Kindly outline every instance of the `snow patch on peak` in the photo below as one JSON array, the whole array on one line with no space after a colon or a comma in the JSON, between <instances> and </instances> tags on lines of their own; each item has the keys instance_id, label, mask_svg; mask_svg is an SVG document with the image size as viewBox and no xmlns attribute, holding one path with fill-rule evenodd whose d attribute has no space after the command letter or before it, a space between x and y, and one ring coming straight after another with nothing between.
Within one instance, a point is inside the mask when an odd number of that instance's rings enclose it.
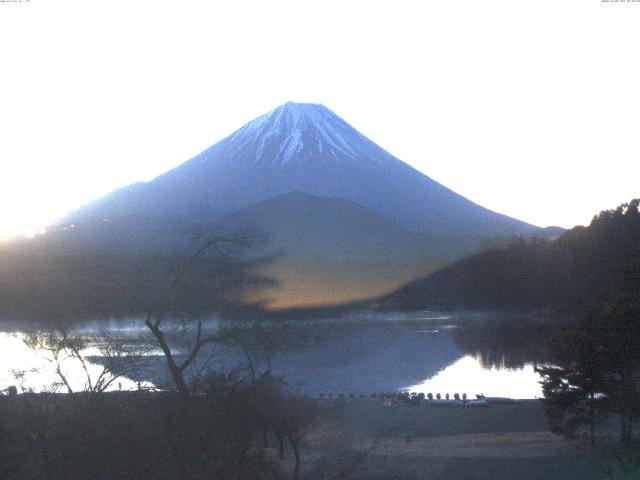
<instances>
[{"instance_id":1,"label":"snow patch on peak","mask_svg":"<svg viewBox=\"0 0 640 480\"><path fill-rule=\"evenodd\" d=\"M282 158L282 163L285 164L289 162L295 155L303 150L304 146L304 142L302 136L302 132L298 129L294 129L291 133L283 143L278 154L276 158Z\"/></svg>"},{"instance_id":2,"label":"snow patch on peak","mask_svg":"<svg viewBox=\"0 0 640 480\"><path fill-rule=\"evenodd\" d=\"M336 160L353 160L359 162L379 165L393 157L358 132L328 108L321 104L288 102L253 120L231 135L228 139L240 149L254 147L256 164L265 162L272 165L284 165L302 158L309 160L329 155Z\"/></svg>"}]
</instances>

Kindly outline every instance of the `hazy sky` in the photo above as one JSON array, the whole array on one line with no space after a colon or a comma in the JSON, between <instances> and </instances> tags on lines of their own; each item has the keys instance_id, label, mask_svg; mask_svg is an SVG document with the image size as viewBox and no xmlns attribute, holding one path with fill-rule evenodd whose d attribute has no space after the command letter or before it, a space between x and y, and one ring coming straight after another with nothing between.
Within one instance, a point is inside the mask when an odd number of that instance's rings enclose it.
<instances>
[{"instance_id":1,"label":"hazy sky","mask_svg":"<svg viewBox=\"0 0 640 480\"><path fill-rule=\"evenodd\" d=\"M312 1L89 1L25 0L21 3L0 2L0 236L28 232L114 188L152 177L181 163L255 117L289 100L324 104L392 154L459 193L487 207L539 225L587 223L597 210L613 207L640 194L640 3L614 3L598 0Z\"/></svg>"}]
</instances>

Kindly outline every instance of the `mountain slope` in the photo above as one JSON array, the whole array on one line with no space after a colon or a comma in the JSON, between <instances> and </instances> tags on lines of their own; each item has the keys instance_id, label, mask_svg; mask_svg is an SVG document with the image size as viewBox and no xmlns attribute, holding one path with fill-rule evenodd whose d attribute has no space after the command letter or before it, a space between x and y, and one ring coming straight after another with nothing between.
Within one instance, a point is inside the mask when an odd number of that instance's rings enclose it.
<instances>
[{"instance_id":1,"label":"mountain slope","mask_svg":"<svg viewBox=\"0 0 640 480\"><path fill-rule=\"evenodd\" d=\"M220 224L229 229L252 229L267 237L267 244L260 252L274 255L274 262L266 268L266 274L280 281L279 290L270 290L254 299L268 300L272 308L343 302L385 293L413 279L432 271L470 251L474 244L473 239L463 238L433 237L407 229L379 214L348 200L315 196L298 192L292 192L257 203L220 219Z\"/></svg>"},{"instance_id":2,"label":"mountain slope","mask_svg":"<svg viewBox=\"0 0 640 480\"><path fill-rule=\"evenodd\" d=\"M595 216L589 227L578 227L566 232L555 241L514 244L507 248L490 250L464 259L437 272L413 282L380 300L381 307L387 309L400 309L449 308L502 310L506 309L582 311L589 306L609 301L623 294L638 301L640 294L640 222L639 200L634 200L613 210L606 210Z\"/></svg>"},{"instance_id":3,"label":"mountain slope","mask_svg":"<svg viewBox=\"0 0 640 480\"><path fill-rule=\"evenodd\" d=\"M187 162L147 183L138 183L117 191L68 216L67 221L76 222L86 219L96 220L126 215L146 217L181 216L197 222L208 222L224 213L228 213L281 194L297 191L322 196L348 199L384 215L406 227L436 235L474 235L482 237L515 234L529 235L539 231L536 227L486 209L455 193L397 159L357 131L323 105L287 103L254 120Z\"/></svg>"},{"instance_id":4,"label":"mountain slope","mask_svg":"<svg viewBox=\"0 0 640 480\"><path fill-rule=\"evenodd\" d=\"M268 199L218 219L219 224L231 229L251 227L266 235L271 245L290 258L336 259L382 257L388 259L414 259L419 255L442 261L443 257L451 258L460 254L465 250L456 248L457 243L445 238L425 235L402 227L384 216L348 200L311 195L299 192L292 192Z\"/></svg>"},{"instance_id":5,"label":"mountain slope","mask_svg":"<svg viewBox=\"0 0 640 480\"><path fill-rule=\"evenodd\" d=\"M7 266L14 259L16 265L33 265L22 270L42 279L43 284L51 281L54 267L67 257L73 269L64 274L70 278L94 278L83 285L101 285L99 277L104 275L104 269L95 267L90 258L112 258L115 265L123 262L114 257L152 256L189 256L199 245L191 240L193 232L205 233L210 236L240 230L252 232L259 241L250 255L273 259L258 269L257 274L278 281L278 287L265 289L249 297L252 301L267 302L271 308L302 306L344 302L380 295L438 268L471 251L475 245L475 238L430 236L402 227L384 216L348 200L292 192L268 199L217 219L213 224L192 224L181 217L147 217L125 216L99 221L85 221L52 229L27 241L16 241L5 245ZM117 275L106 277L108 284L118 284ZM127 283L134 273L130 273L121 280ZM81 262L72 260L76 255L86 259ZM75 283L72 290L80 291ZM87 272L81 271L84 262Z\"/></svg>"}]
</instances>

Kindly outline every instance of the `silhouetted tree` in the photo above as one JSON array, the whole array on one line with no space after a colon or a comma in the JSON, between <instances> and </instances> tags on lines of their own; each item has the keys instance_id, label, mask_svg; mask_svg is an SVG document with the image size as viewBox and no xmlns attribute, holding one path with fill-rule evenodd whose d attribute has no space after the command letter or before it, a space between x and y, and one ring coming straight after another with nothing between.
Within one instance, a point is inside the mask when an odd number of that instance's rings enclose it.
<instances>
[{"instance_id":1,"label":"silhouetted tree","mask_svg":"<svg viewBox=\"0 0 640 480\"><path fill-rule=\"evenodd\" d=\"M635 199L612 210L606 210L595 216L586 235L562 240L574 243L578 240L582 243L584 251L592 253L590 274L600 281L601 288L582 320L565 329L556 337L553 347L556 358L555 366L539 369L543 377L544 402L546 410L554 429L569 435L582 424L590 423L592 440L596 421L612 413L620 415L620 440L624 445L632 441L634 416L640 409L640 291L640 201Z\"/></svg>"},{"instance_id":2,"label":"silhouetted tree","mask_svg":"<svg viewBox=\"0 0 640 480\"><path fill-rule=\"evenodd\" d=\"M188 260L165 291L149 305L144 323L156 340L164 355L168 369L176 389L183 396L188 396L192 393L185 378L185 372L193 364L205 345L220 342L223 338L221 329L207 330L201 315L221 309L233 302L233 295L238 285L233 283L230 279L207 275L208 271L202 271L199 263L212 250L217 261L232 262L226 249L250 248L253 244L251 238L244 236L241 232L234 236L206 238L203 243ZM168 319L172 314L192 319L193 328L191 333L188 328L182 331L182 336L192 334L192 340L186 348L183 340L178 351L172 346L164 328ZM243 276L239 286L241 290L248 287L251 283Z\"/></svg>"},{"instance_id":3,"label":"silhouetted tree","mask_svg":"<svg viewBox=\"0 0 640 480\"><path fill-rule=\"evenodd\" d=\"M571 434L581 425L587 423L591 424L591 435L593 439L595 423L612 412L621 416L620 441L628 445L632 439L634 415L640 411L640 348L640 308L629 302L616 303L597 312L590 313L581 321L564 331L554 342L557 366L541 368L539 372L543 375L543 385L545 409L554 429L560 433Z\"/></svg>"}]
</instances>

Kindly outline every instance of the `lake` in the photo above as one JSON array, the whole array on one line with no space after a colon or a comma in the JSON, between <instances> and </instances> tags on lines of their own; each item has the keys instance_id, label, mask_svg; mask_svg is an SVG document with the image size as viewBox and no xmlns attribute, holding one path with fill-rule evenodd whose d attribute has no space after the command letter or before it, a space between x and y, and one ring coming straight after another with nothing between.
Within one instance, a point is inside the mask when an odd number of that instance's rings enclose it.
<instances>
[{"instance_id":1,"label":"lake","mask_svg":"<svg viewBox=\"0 0 640 480\"><path fill-rule=\"evenodd\" d=\"M477 394L515 398L535 398L541 396L540 379L533 366L549 361L541 326L520 327L514 322L497 326L488 322L422 312L418 313L370 314L355 314L337 319L308 320L285 322L287 341L273 348L266 354L253 346L252 359L258 369L270 369L275 374L283 376L294 389L309 395L330 394L365 394L401 391L447 394L466 393L471 399ZM32 350L24 343L25 331L0 332L0 390L15 384L20 390L31 389L36 391L51 390L60 379L50 352ZM109 389L136 389L140 381L142 386L161 385L167 382L163 359L156 349L145 353L148 363L145 372L134 379L123 378L112 384ZM213 368L224 370L237 369L247 364L245 352L235 344L203 351L203 358L213 358ZM87 376L79 362L66 356L60 359L61 369L74 389L82 389ZM89 345L83 353L91 358L87 368L91 377L97 377L102 369L98 345ZM139 322L134 330L118 327L117 322L110 327L112 332L138 337L144 333ZM58 385L59 392L66 390Z\"/></svg>"}]
</instances>

